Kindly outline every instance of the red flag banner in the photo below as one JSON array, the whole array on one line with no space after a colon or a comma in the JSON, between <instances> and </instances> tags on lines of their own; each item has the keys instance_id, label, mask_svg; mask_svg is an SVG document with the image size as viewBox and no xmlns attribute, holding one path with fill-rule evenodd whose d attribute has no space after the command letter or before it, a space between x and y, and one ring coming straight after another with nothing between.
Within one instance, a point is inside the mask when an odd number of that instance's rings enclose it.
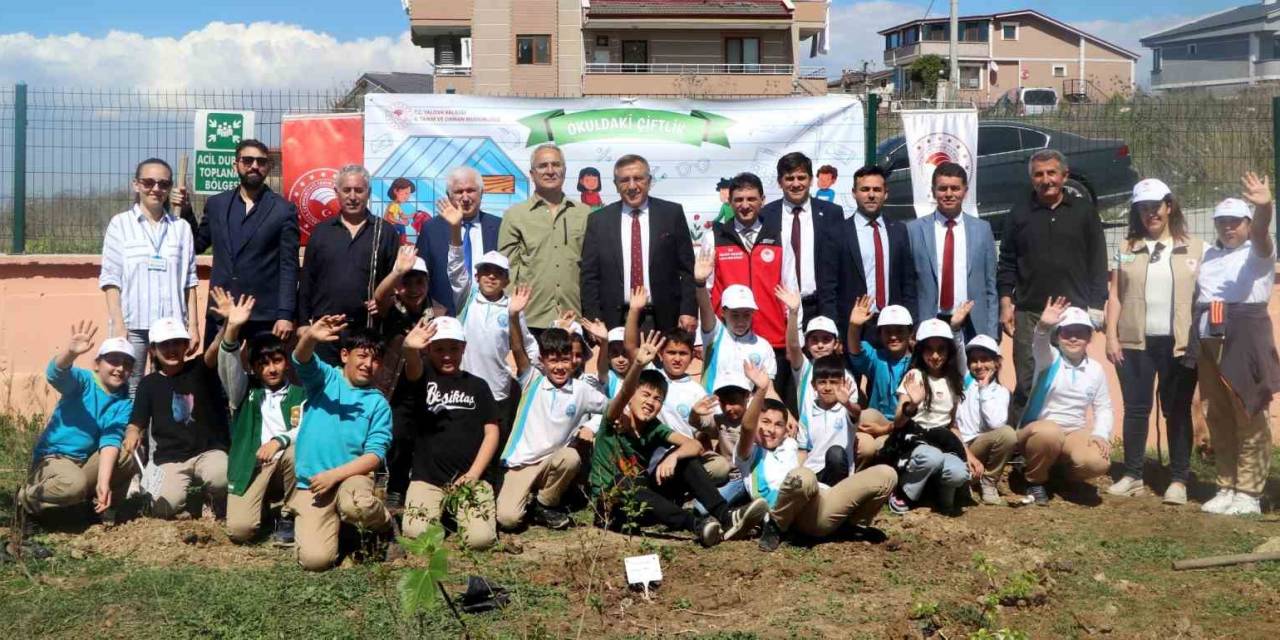
<instances>
[{"instance_id":1,"label":"red flag banner","mask_svg":"<svg viewBox=\"0 0 1280 640\"><path fill-rule=\"evenodd\" d=\"M313 226L338 213L339 203L334 182L338 170L346 164L363 164L363 116L359 114L324 114L320 115L285 115L282 122L282 185L286 197L298 209L301 244L306 245Z\"/></svg>"}]
</instances>

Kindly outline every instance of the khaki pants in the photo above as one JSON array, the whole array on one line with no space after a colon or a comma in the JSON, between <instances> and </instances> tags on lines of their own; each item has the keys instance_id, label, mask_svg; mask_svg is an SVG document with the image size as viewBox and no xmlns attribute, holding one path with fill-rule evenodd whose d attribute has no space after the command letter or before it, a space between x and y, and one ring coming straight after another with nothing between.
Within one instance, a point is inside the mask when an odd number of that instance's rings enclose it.
<instances>
[{"instance_id":1,"label":"khaki pants","mask_svg":"<svg viewBox=\"0 0 1280 640\"><path fill-rule=\"evenodd\" d=\"M453 515L467 547L474 549L484 549L494 545L497 537L493 490L487 482L479 481L473 484L475 500L470 504L460 505ZM405 538L415 538L422 534L431 522L440 520L443 514L443 503L447 494L443 488L416 479L410 483L407 491L405 512L402 531Z\"/></svg>"},{"instance_id":2,"label":"khaki pants","mask_svg":"<svg viewBox=\"0 0 1280 640\"><path fill-rule=\"evenodd\" d=\"M1003 426L992 430L983 432L967 445L971 453L981 461L985 469L983 477L991 482L998 482L1002 475L1005 466L1012 454L1018 442L1018 436L1012 428L1007 426Z\"/></svg>"},{"instance_id":3,"label":"khaki pants","mask_svg":"<svg viewBox=\"0 0 1280 640\"><path fill-rule=\"evenodd\" d=\"M99 453L95 452L83 463L78 463L75 459L59 456L47 456L39 460L33 468L27 485L19 490L19 501L28 513L39 516L44 510L78 505L95 498L98 475ZM130 480L136 472L136 467L131 456L119 455L110 482L113 505L117 505L122 501Z\"/></svg>"},{"instance_id":4,"label":"khaki pants","mask_svg":"<svg viewBox=\"0 0 1280 640\"><path fill-rule=\"evenodd\" d=\"M268 495L281 496L281 501L272 505L278 504L286 511L296 487L295 466L295 447L291 445L285 448L278 459L260 465L253 479L242 495L227 494L227 514L226 525L228 536L232 541L240 543L247 542L255 536L261 523L264 503Z\"/></svg>"},{"instance_id":5,"label":"khaki pants","mask_svg":"<svg viewBox=\"0 0 1280 640\"><path fill-rule=\"evenodd\" d=\"M1269 470L1271 458L1271 432L1267 408L1253 415L1247 415L1239 399L1221 375L1218 364L1222 348L1222 338L1202 338L1201 343L1201 355L1198 361L1199 388L1203 399L1209 403L1208 420L1210 440L1214 453L1218 487L1225 489L1232 489L1256 496L1262 493Z\"/></svg>"},{"instance_id":6,"label":"khaki pants","mask_svg":"<svg viewBox=\"0 0 1280 640\"><path fill-rule=\"evenodd\" d=\"M345 522L363 529L379 531L390 525L390 517L382 501L374 495L374 479L370 474L348 477L334 489L323 494L317 494L308 489L297 489L289 505L296 515L295 522L296 553L299 564L307 571L323 571L333 566L338 556L338 540L340 523Z\"/></svg>"},{"instance_id":7,"label":"khaki pants","mask_svg":"<svg viewBox=\"0 0 1280 640\"><path fill-rule=\"evenodd\" d=\"M897 482L897 472L889 465L876 465L868 469L856 472L833 487L821 488L815 473L806 467L793 468L782 482L771 516L783 531L794 530L809 536L824 537L833 533L846 521L857 523L870 522L888 499Z\"/></svg>"},{"instance_id":8,"label":"khaki pants","mask_svg":"<svg viewBox=\"0 0 1280 640\"><path fill-rule=\"evenodd\" d=\"M227 462L226 452L218 450L209 450L182 462L160 464L162 477L157 497L153 496L152 513L155 517L166 519L172 518L185 508L188 490L193 483L197 481L204 485L208 500L218 509L226 494L227 484L226 474Z\"/></svg>"},{"instance_id":9,"label":"khaki pants","mask_svg":"<svg viewBox=\"0 0 1280 640\"><path fill-rule=\"evenodd\" d=\"M582 463L579 452L571 447L563 447L539 463L506 469L503 478L503 482L496 501L496 518L498 525L507 530L518 527L523 519L531 493L537 488L537 501L545 507L558 507L566 491L571 487Z\"/></svg>"},{"instance_id":10,"label":"khaki pants","mask_svg":"<svg viewBox=\"0 0 1280 640\"><path fill-rule=\"evenodd\" d=\"M706 451L700 457L705 469L713 482L717 487L721 486L728 482L732 466L729 459L715 452L710 451Z\"/></svg>"},{"instance_id":11,"label":"khaki pants","mask_svg":"<svg viewBox=\"0 0 1280 640\"><path fill-rule=\"evenodd\" d=\"M1092 434L1086 427L1066 433L1058 423L1047 420L1040 420L1027 425L1018 432L1018 442L1024 452L1025 460L1024 474L1028 482L1035 484L1045 484L1054 465L1061 463L1066 464L1069 480L1085 480L1108 474L1111 462L1102 455L1098 448L1091 444Z\"/></svg>"}]
</instances>

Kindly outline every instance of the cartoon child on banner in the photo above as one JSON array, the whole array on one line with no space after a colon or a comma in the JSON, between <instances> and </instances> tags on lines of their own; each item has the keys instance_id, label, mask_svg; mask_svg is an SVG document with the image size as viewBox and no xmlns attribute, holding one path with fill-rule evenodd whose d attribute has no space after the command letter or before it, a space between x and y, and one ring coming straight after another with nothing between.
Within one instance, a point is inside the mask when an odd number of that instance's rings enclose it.
<instances>
[{"instance_id":1,"label":"cartoon child on banner","mask_svg":"<svg viewBox=\"0 0 1280 640\"><path fill-rule=\"evenodd\" d=\"M727 178L720 178L716 186L721 203L720 209L716 221L719 222L728 222L734 218L734 211L732 207L729 203L729 190L731 181Z\"/></svg>"},{"instance_id":2,"label":"cartoon child on banner","mask_svg":"<svg viewBox=\"0 0 1280 640\"><path fill-rule=\"evenodd\" d=\"M589 166L580 170L577 183L577 189L580 194L580 199L582 203L591 207L593 211L602 207L603 203L600 195L601 187L601 175L598 169Z\"/></svg>"},{"instance_id":3,"label":"cartoon child on banner","mask_svg":"<svg viewBox=\"0 0 1280 640\"><path fill-rule=\"evenodd\" d=\"M832 203L835 198L835 192L833 187L838 177L838 171L833 165L822 165L817 172L817 184L819 188L816 193L816 197Z\"/></svg>"},{"instance_id":4,"label":"cartoon child on banner","mask_svg":"<svg viewBox=\"0 0 1280 640\"><path fill-rule=\"evenodd\" d=\"M402 243L408 243L406 228L409 223L409 218L405 210L405 205L412 195L417 191L412 181L402 176L394 180L389 188L387 196L390 201L384 212L384 219L395 227L401 237Z\"/></svg>"}]
</instances>

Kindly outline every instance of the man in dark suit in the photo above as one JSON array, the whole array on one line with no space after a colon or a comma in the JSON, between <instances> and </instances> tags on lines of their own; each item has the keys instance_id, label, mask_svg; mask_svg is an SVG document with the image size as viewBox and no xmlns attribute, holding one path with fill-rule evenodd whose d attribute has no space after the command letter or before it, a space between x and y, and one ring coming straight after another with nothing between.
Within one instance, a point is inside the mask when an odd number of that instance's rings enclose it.
<instances>
[{"instance_id":1,"label":"man in dark suit","mask_svg":"<svg viewBox=\"0 0 1280 640\"><path fill-rule=\"evenodd\" d=\"M818 277L825 264L819 239L835 233L834 229L844 220L843 209L839 205L812 197L810 191L813 179L812 161L801 152L792 152L781 157L777 163L777 180L784 197L765 205L760 214L763 221L779 221L781 225L781 241L784 249L783 264L783 286L802 295L804 321L820 315Z\"/></svg>"},{"instance_id":2,"label":"man in dark suit","mask_svg":"<svg viewBox=\"0 0 1280 640\"><path fill-rule=\"evenodd\" d=\"M820 313L835 320L843 338L847 331L848 319L855 301L863 295L871 298L874 315L861 334L874 344L879 344L879 336L874 326L880 309L890 305L899 305L914 311L916 296L916 279L906 227L902 222L887 220L881 215L887 192L887 173L878 166L868 165L855 172L853 193L858 208L822 239L824 262L819 277Z\"/></svg>"},{"instance_id":3,"label":"man in dark suit","mask_svg":"<svg viewBox=\"0 0 1280 640\"><path fill-rule=\"evenodd\" d=\"M691 331L697 330L697 310L694 292L692 242L682 205L648 196L652 181L648 163L642 156L627 154L615 161L614 184L621 199L591 214L585 231L580 272L583 316L601 320L611 328L624 325L632 290L644 286L650 294L643 321L663 332L678 327Z\"/></svg>"},{"instance_id":4,"label":"man in dark suit","mask_svg":"<svg viewBox=\"0 0 1280 640\"><path fill-rule=\"evenodd\" d=\"M476 170L468 166L456 167L449 175L446 182L448 202L462 212L462 248L465 268L471 272L473 263L487 252L497 250L501 218L480 210L483 193L483 180ZM457 306L447 273L447 262L451 233L449 222L437 215L427 222L417 240L418 256L425 260L429 273L429 296L432 301L443 306L449 315L457 315Z\"/></svg>"},{"instance_id":5,"label":"man in dark suit","mask_svg":"<svg viewBox=\"0 0 1280 640\"><path fill-rule=\"evenodd\" d=\"M256 299L251 319L242 330L242 335L251 336L267 330L287 341L294 329L299 273L299 233L295 206L271 190L264 182L272 164L266 144L253 139L244 139L236 146L236 169L240 177L240 187L213 196L206 201L201 221L196 225L189 207L184 207L184 216L195 230L194 248L197 255L209 247L214 247L210 286L223 288L234 297L249 295ZM208 309L206 316L205 345L211 343L224 320Z\"/></svg>"}]
</instances>

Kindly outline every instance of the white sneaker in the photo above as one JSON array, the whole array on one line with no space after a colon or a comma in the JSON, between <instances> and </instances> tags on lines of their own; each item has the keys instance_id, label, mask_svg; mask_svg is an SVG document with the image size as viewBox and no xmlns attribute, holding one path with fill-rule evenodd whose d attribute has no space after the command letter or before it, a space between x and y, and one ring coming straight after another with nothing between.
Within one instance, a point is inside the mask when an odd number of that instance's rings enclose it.
<instances>
[{"instance_id":1,"label":"white sneaker","mask_svg":"<svg viewBox=\"0 0 1280 640\"><path fill-rule=\"evenodd\" d=\"M1131 497L1136 496L1144 491L1144 484L1141 479L1123 476L1120 480L1112 484L1107 490L1110 495Z\"/></svg>"},{"instance_id":2,"label":"white sneaker","mask_svg":"<svg viewBox=\"0 0 1280 640\"><path fill-rule=\"evenodd\" d=\"M1225 514L1228 508L1232 506L1235 492L1230 489L1220 488L1215 496L1211 499L1203 504L1201 508L1202 512L1214 514Z\"/></svg>"},{"instance_id":3,"label":"white sneaker","mask_svg":"<svg viewBox=\"0 0 1280 640\"><path fill-rule=\"evenodd\" d=\"M1185 505L1187 501L1186 486L1180 482L1172 482L1167 488L1163 496L1163 503L1170 505Z\"/></svg>"},{"instance_id":4,"label":"white sneaker","mask_svg":"<svg viewBox=\"0 0 1280 640\"><path fill-rule=\"evenodd\" d=\"M1242 492L1235 492L1231 505L1223 512L1227 515L1241 516L1244 515L1261 515L1260 499Z\"/></svg>"},{"instance_id":5,"label":"white sneaker","mask_svg":"<svg viewBox=\"0 0 1280 640\"><path fill-rule=\"evenodd\" d=\"M984 503L990 505L1000 505L1002 501L996 482L984 477L980 481L981 498Z\"/></svg>"}]
</instances>

